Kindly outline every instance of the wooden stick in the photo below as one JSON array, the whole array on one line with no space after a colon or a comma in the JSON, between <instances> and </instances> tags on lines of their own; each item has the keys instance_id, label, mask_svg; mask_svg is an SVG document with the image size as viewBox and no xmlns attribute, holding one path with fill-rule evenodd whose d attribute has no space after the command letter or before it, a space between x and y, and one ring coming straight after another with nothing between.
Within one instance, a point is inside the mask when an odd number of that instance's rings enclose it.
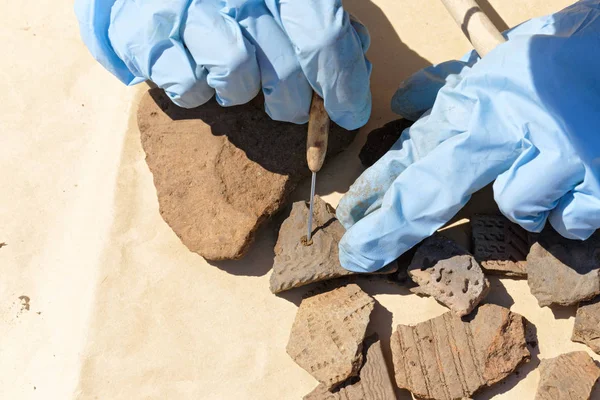
<instances>
[{"instance_id":1,"label":"wooden stick","mask_svg":"<svg viewBox=\"0 0 600 400\"><path fill-rule=\"evenodd\" d=\"M474 0L441 0L444 5L461 28L464 33L480 56L483 57L498 45L505 42L505 39L487 16L481 9Z\"/></svg>"},{"instance_id":2,"label":"wooden stick","mask_svg":"<svg viewBox=\"0 0 600 400\"><path fill-rule=\"evenodd\" d=\"M327 150L330 121L329 117L325 109L323 99L314 92L309 115L307 145L307 161L309 168L312 172L318 172L322 167L326 154Z\"/></svg>"}]
</instances>

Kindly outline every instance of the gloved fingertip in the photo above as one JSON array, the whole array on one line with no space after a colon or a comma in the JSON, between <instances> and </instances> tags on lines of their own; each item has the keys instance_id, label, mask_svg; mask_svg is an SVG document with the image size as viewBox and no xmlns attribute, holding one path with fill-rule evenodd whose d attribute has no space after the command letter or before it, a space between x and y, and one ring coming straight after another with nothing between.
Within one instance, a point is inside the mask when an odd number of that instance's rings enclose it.
<instances>
[{"instance_id":1,"label":"gloved fingertip","mask_svg":"<svg viewBox=\"0 0 600 400\"><path fill-rule=\"evenodd\" d=\"M500 211L507 219L519 225L527 231L538 233L542 231L549 215L549 211L531 207L527 208L518 196L511 197L495 192L494 197Z\"/></svg>"},{"instance_id":2,"label":"gloved fingertip","mask_svg":"<svg viewBox=\"0 0 600 400\"><path fill-rule=\"evenodd\" d=\"M549 218L549 221L552 227L562 236L568 239L575 240L585 240L589 238L595 231L595 229L585 228L573 228L569 229L565 224L563 218Z\"/></svg>"},{"instance_id":3,"label":"gloved fingertip","mask_svg":"<svg viewBox=\"0 0 600 400\"><path fill-rule=\"evenodd\" d=\"M353 109L349 111L344 111L332 110L327 107L327 100L325 100L326 108L331 120L341 127L350 131L358 129L364 126L368 122L372 109L372 100L370 90L363 101L358 101L353 104L352 103Z\"/></svg>"},{"instance_id":4,"label":"gloved fingertip","mask_svg":"<svg viewBox=\"0 0 600 400\"><path fill-rule=\"evenodd\" d=\"M308 123L309 113L312 97L312 89L306 80L298 65L297 72L295 68L290 68L295 72L287 73L282 73L289 68L279 68L279 74L275 73L268 73L264 68L261 72L263 73L263 90L265 101L265 111L273 120L300 124Z\"/></svg>"},{"instance_id":5,"label":"gloved fingertip","mask_svg":"<svg viewBox=\"0 0 600 400\"><path fill-rule=\"evenodd\" d=\"M584 182L585 189L588 193L577 190L572 191L563 196L557 206L551 212L548 220L554 229L565 238L576 240L587 240L600 226L600 201L596 194L597 190L586 182Z\"/></svg>"},{"instance_id":6,"label":"gloved fingertip","mask_svg":"<svg viewBox=\"0 0 600 400\"><path fill-rule=\"evenodd\" d=\"M339 260L342 267L349 271L359 273L367 273L376 271L384 267L382 266L380 261L370 260L360 254L350 251L351 246L342 238L339 244Z\"/></svg>"},{"instance_id":7,"label":"gloved fingertip","mask_svg":"<svg viewBox=\"0 0 600 400\"><path fill-rule=\"evenodd\" d=\"M538 233L542 231L546 223L548 216L548 212L542 212L538 214L534 215L520 216L513 213L508 213L502 210L500 210L503 215L512 222L517 224L527 231L534 233Z\"/></svg>"},{"instance_id":8,"label":"gloved fingertip","mask_svg":"<svg viewBox=\"0 0 600 400\"><path fill-rule=\"evenodd\" d=\"M350 199L346 194L340 200L336 209L336 218L342 225L345 229L349 229L356 221L351 216L350 212L353 208L353 199Z\"/></svg>"},{"instance_id":9,"label":"gloved fingertip","mask_svg":"<svg viewBox=\"0 0 600 400\"><path fill-rule=\"evenodd\" d=\"M399 87L392 98L391 107L394 112L409 120L416 121L428 110L432 108L440 89L446 85L456 85L469 70L469 64L462 61L451 60L443 63L427 67L417 72L401 83Z\"/></svg>"},{"instance_id":10,"label":"gloved fingertip","mask_svg":"<svg viewBox=\"0 0 600 400\"><path fill-rule=\"evenodd\" d=\"M261 89L260 76L259 68L253 53L252 56L239 60L239 64L231 65L230 70L227 74L222 74L215 72L216 68L209 72L207 79L208 84L215 89L217 102L222 106L226 107L240 105L247 103L257 96Z\"/></svg>"},{"instance_id":11,"label":"gloved fingertip","mask_svg":"<svg viewBox=\"0 0 600 400\"><path fill-rule=\"evenodd\" d=\"M214 94L214 90L212 93L208 94L204 92L185 92L181 94L167 90L165 92L172 102L178 106L184 108L189 109L194 108L200 106L204 104L211 99Z\"/></svg>"},{"instance_id":12,"label":"gloved fingertip","mask_svg":"<svg viewBox=\"0 0 600 400\"><path fill-rule=\"evenodd\" d=\"M408 120L413 121L417 121L427 110L423 105L419 106L408 100L405 95L407 89L405 86L401 86L395 93L392 98L391 103L391 108L393 112Z\"/></svg>"},{"instance_id":13,"label":"gloved fingertip","mask_svg":"<svg viewBox=\"0 0 600 400\"><path fill-rule=\"evenodd\" d=\"M265 111L269 116L272 120L297 124L304 124L308 122L309 118L308 110L296 110L288 108L271 107L265 100Z\"/></svg>"},{"instance_id":14,"label":"gloved fingertip","mask_svg":"<svg viewBox=\"0 0 600 400\"><path fill-rule=\"evenodd\" d=\"M208 86L205 78L206 74L202 73L196 75L188 73L186 74L179 74L179 82L174 84L172 83L163 83L163 79L155 81L155 84L162 88L173 103L180 107L189 109L197 107L204 104L214 96L215 92L210 86Z\"/></svg>"}]
</instances>

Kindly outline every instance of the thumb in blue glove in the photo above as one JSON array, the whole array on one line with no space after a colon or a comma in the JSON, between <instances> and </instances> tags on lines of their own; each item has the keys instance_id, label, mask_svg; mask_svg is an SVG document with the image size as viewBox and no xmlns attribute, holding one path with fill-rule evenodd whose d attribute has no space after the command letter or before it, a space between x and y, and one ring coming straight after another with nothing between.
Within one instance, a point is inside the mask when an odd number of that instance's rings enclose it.
<instances>
[{"instance_id":1,"label":"thumb in blue glove","mask_svg":"<svg viewBox=\"0 0 600 400\"><path fill-rule=\"evenodd\" d=\"M313 89L324 99L325 106L332 120L346 129L355 129L365 124L371 112L369 80L371 65L364 56L370 42L367 29L344 11L339 0L312 2L286 2L278 0L176 0L172 1L150 0L139 2L123 0L76 0L75 7L82 37L94 57L125 84L132 85L149 79L162 88L177 105L188 108L199 106L215 95L218 102L224 106L243 104L255 97L261 88L264 94L266 111L273 119L297 123L306 123Z\"/></svg>"},{"instance_id":2,"label":"thumb in blue glove","mask_svg":"<svg viewBox=\"0 0 600 400\"><path fill-rule=\"evenodd\" d=\"M598 161L600 154L600 137L596 131L600 123L600 78L597 73L600 67L600 57L594 49L600 48L600 1L586 0L578 3L558 13L526 22L508 33L509 40L480 60L473 53L459 63L425 71L409 82L394 98L395 110L413 117L425 110L428 102L435 101L430 109L410 128L406 130L391 150L357 180L340 202L336 215L348 230L340 243L340 263L347 269L358 272L370 272L381 268L448 222L466 203L474 192L495 180L494 187L495 200L503 214L529 231L539 232L548 220L557 231L567 238L586 239L600 226L600 194ZM405 90L415 87L422 88L419 92ZM444 69L456 73L444 75ZM419 80L427 84L414 86Z\"/></svg>"}]
</instances>

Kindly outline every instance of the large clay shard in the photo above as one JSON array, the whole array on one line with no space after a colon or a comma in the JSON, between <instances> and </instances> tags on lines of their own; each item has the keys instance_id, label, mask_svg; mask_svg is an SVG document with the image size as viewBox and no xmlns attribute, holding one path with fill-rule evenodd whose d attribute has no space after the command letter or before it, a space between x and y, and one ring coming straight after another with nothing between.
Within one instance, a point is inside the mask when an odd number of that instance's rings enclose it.
<instances>
[{"instance_id":1,"label":"large clay shard","mask_svg":"<svg viewBox=\"0 0 600 400\"><path fill-rule=\"evenodd\" d=\"M524 277L527 275L526 268L526 257L529 251L528 234L523 228L513 223L503 216L497 215L476 215L471 220L472 231L473 253L475 258L486 272L495 273L516 277Z\"/></svg>"},{"instance_id":2,"label":"large clay shard","mask_svg":"<svg viewBox=\"0 0 600 400\"><path fill-rule=\"evenodd\" d=\"M480 388L494 384L507 376L522 362L529 359L530 355L526 345L524 323L523 317L497 305L487 304L479 307L472 321L466 322L449 312L435 318L413 326L399 325L392 337L391 344L397 385L412 392L416 397L424 399L451 400L471 397Z\"/></svg>"},{"instance_id":3,"label":"large clay shard","mask_svg":"<svg viewBox=\"0 0 600 400\"><path fill-rule=\"evenodd\" d=\"M365 340L363 352L364 364L359 372L359 379L353 378L341 385L341 387L332 392L326 389L325 385L321 384L310 393L305 396L303 400L393 400L396 398L393 384L381 348L381 344L375 334Z\"/></svg>"},{"instance_id":4,"label":"large clay shard","mask_svg":"<svg viewBox=\"0 0 600 400\"><path fill-rule=\"evenodd\" d=\"M537 237L530 250L527 259L528 284L532 293L537 299L540 306L548 306L554 304L567 306L591 299L600 293L600 233L595 233L587 241L581 241L565 239L551 228L547 227Z\"/></svg>"},{"instance_id":5,"label":"large clay shard","mask_svg":"<svg viewBox=\"0 0 600 400\"><path fill-rule=\"evenodd\" d=\"M600 355L600 296L593 301L580 303L577 311L571 341L583 343Z\"/></svg>"},{"instance_id":6,"label":"large clay shard","mask_svg":"<svg viewBox=\"0 0 600 400\"><path fill-rule=\"evenodd\" d=\"M259 226L286 204L286 198L300 180L310 174L306 162L306 126L273 121L265 114L260 97L243 106L223 108L213 100L195 109L178 108L160 89L151 89L141 100L138 112L138 124L147 163L153 175L158 197L161 215L188 248L209 260L236 259L242 257L249 247ZM334 155L349 145L355 135L332 124L329 137L328 155Z\"/></svg>"},{"instance_id":7,"label":"large clay shard","mask_svg":"<svg viewBox=\"0 0 600 400\"><path fill-rule=\"evenodd\" d=\"M411 126L415 122L405 119L399 119L390 122L381 127L374 130L369 133L365 144L359 154L359 158L364 167L368 167L372 166L377 161L396 143L405 129Z\"/></svg>"},{"instance_id":8,"label":"large clay shard","mask_svg":"<svg viewBox=\"0 0 600 400\"><path fill-rule=\"evenodd\" d=\"M303 299L298 310L292 329L287 347L287 353L303 368L307 371L329 390L343 382L351 376L356 375L362 364L362 344L371 313L374 307L374 300L353 283L330 291Z\"/></svg>"},{"instance_id":9,"label":"large clay shard","mask_svg":"<svg viewBox=\"0 0 600 400\"><path fill-rule=\"evenodd\" d=\"M345 231L342 225L335 217L335 210L318 196L315 195L313 213L313 229L312 244L308 245L302 239L306 234L306 229L309 210L308 204L302 201L294 203L289 217L283 222L275 248L275 255L272 274L270 278L270 288L273 293L277 293L311 283L355 274L340 266L338 245ZM397 264L391 264L377 273L393 273L397 268Z\"/></svg>"},{"instance_id":10,"label":"large clay shard","mask_svg":"<svg viewBox=\"0 0 600 400\"><path fill-rule=\"evenodd\" d=\"M542 360L539 368L541 377L536 395L535 400L584 400L589 399L594 385L597 380L600 376L600 370L595 364L592 358L586 352L580 351L567 353L554 358Z\"/></svg>"},{"instance_id":11,"label":"large clay shard","mask_svg":"<svg viewBox=\"0 0 600 400\"><path fill-rule=\"evenodd\" d=\"M429 295L448 307L459 316L463 316L471 312L487 294L489 290L489 283L476 260L465 250L449 239L436 235L424 241L417 251L409 267L409 275L419 286L410 290L416 293Z\"/></svg>"}]
</instances>

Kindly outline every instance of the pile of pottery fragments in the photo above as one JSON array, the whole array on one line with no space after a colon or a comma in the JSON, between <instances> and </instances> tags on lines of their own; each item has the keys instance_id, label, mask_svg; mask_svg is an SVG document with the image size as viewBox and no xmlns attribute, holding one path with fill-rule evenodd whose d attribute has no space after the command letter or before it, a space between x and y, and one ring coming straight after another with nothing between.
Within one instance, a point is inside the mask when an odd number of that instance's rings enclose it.
<instances>
[{"instance_id":1,"label":"pile of pottery fragments","mask_svg":"<svg viewBox=\"0 0 600 400\"><path fill-rule=\"evenodd\" d=\"M432 297L449 309L448 313L413 326L399 325L390 337L394 372L388 370L377 335L365 337L375 301L356 284L347 282L357 275L342 268L338 260L338 244L345 231L330 205L315 197L313 245L305 246L299 240L305 233L308 210L306 202L294 202L290 214L280 227L270 284L273 294L325 280L330 284L311 290L300 303L287 346L287 353L320 383L305 400L337 399L366 400L396 399L394 383L422 399L467 399L482 388L501 381L530 358L525 336L527 320L499 305L479 304L491 288L485 274L495 274L526 279L540 306L579 304L572 337L600 354L600 262L600 233L581 243L564 239L550 228L532 236L500 215L482 215L472 218L472 248L470 252L449 239L436 235L423 241L416 249L377 273L383 279L411 283L415 294ZM258 227L287 205L287 196L307 173L305 154L306 127L272 121L264 114L260 98L240 107L222 108L214 102L187 111L174 105L161 90L151 89L140 102L137 121L148 165L153 175L162 216L188 248L209 260L238 259L248 251ZM540 362L541 378L536 399L588 399L600 370L586 352L573 352ZM375 163L397 139L409 122L398 120L372 132L359 157L365 166ZM329 156L342 151L353 140L355 134L333 126L329 141Z\"/></svg>"},{"instance_id":2,"label":"pile of pottery fragments","mask_svg":"<svg viewBox=\"0 0 600 400\"><path fill-rule=\"evenodd\" d=\"M498 383L530 358L525 332L526 322L522 316L500 306L491 304L478 305L491 289L485 274L500 274L527 279L532 292L541 306L579 304L572 340L583 343L600 353L600 297L593 300L600 292L600 265L596 249L600 249L600 235L596 234L586 242L569 241L548 228L538 235L531 235L500 215L480 215L471 219L473 255L450 239L435 235L421 242L410 263L396 263L382 272L398 277L407 273L416 286L410 290L417 294L432 297L450 309L447 313L413 326L399 325L390 337L396 386L410 391L419 399L468 399L480 389ZM304 399L395 399L394 390L377 338L364 336L375 301L354 283L345 283L343 278L332 282L328 289L310 292L300 304L287 347L288 354L321 383ZM270 288L275 293L320 281L353 275L339 266L337 245L344 231L330 206L317 196L315 200L315 233L312 246L305 246L298 240L305 231L308 208L305 202L294 203L290 216L282 223L276 249ZM536 399L588 399L600 372L591 357L585 352L573 352L540 362L541 379Z\"/></svg>"},{"instance_id":3,"label":"pile of pottery fragments","mask_svg":"<svg viewBox=\"0 0 600 400\"><path fill-rule=\"evenodd\" d=\"M486 273L526 279L540 306L579 304L571 340L585 344L600 354L600 285L600 232L584 242L565 239L548 226L539 234L530 234L501 215L478 215L471 218L472 246L471 253L450 239L437 234L423 241L409 258L405 256L377 273L390 275L392 280L400 281L409 276L414 294L432 297L449 309L447 313L414 326L398 325L391 338L391 345L395 382L398 387L409 390L416 398L448 400L469 398L482 388L498 383L530 359L525 330L528 320L504 307L491 304L478 305L491 289ZM287 354L321 383L304 400L346 399L351 400L395 399L394 388L377 336L364 338L375 301L354 283L345 283L343 278L355 274L341 268L338 259L338 244L344 232L332 207L317 196L315 200L315 232L312 246L305 246L298 240L305 232L308 209L306 202L294 202L290 215L281 226L276 246L270 289L274 293L325 280L333 280L328 289L318 289L308 293L300 304L287 347ZM540 361L541 376L536 399L588 399L600 374L600 369L586 352L579 351Z\"/></svg>"}]
</instances>

